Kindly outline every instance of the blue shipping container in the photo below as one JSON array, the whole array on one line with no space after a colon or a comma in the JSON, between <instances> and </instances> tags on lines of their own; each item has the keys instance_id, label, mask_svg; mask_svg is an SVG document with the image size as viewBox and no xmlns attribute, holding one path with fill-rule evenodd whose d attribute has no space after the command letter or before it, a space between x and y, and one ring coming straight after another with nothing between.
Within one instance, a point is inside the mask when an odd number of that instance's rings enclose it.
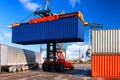
<instances>
[{"instance_id":1,"label":"blue shipping container","mask_svg":"<svg viewBox=\"0 0 120 80\"><path fill-rule=\"evenodd\" d=\"M58 43L63 42L79 42L84 41L84 25L82 21L76 16L72 17L69 17L56 20L44 22L32 24L26 24L15 27L12 28L12 41L13 43L22 44L39 44L46 43L50 42L50 43L54 42Z\"/></svg>"}]
</instances>

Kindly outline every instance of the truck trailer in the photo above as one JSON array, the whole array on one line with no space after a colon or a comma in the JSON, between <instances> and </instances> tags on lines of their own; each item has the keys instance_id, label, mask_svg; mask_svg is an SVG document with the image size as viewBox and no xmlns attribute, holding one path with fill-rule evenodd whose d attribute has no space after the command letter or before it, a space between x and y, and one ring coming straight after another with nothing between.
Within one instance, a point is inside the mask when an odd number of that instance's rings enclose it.
<instances>
[{"instance_id":1,"label":"truck trailer","mask_svg":"<svg viewBox=\"0 0 120 80\"><path fill-rule=\"evenodd\" d=\"M0 45L0 71L6 71L13 72L22 71L30 69L34 69L38 68L41 63L41 54L38 52L33 51L19 48L14 47L1 44Z\"/></svg>"}]
</instances>

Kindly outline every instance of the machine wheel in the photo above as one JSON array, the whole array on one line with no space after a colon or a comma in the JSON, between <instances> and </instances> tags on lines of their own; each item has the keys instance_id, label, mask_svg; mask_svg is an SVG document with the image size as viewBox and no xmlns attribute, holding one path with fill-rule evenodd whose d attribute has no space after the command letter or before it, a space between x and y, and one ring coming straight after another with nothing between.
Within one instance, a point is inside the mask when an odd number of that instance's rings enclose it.
<instances>
[{"instance_id":1,"label":"machine wheel","mask_svg":"<svg viewBox=\"0 0 120 80\"><path fill-rule=\"evenodd\" d=\"M55 70L58 72L63 72L64 70L64 63L58 63L57 65L56 63Z\"/></svg>"},{"instance_id":2,"label":"machine wheel","mask_svg":"<svg viewBox=\"0 0 120 80\"><path fill-rule=\"evenodd\" d=\"M42 65L42 69L45 71L48 71L49 69L47 63L43 63Z\"/></svg>"},{"instance_id":3,"label":"machine wheel","mask_svg":"<svg viewBox=\"0 0 120 80\"><path fill-rule=\"evenodd\" d=\"M26 70L25 65L22 65L21 68L22 71L25 71Z\"/></svg>"},{"instance_id":4,"label":"machine wheel","mask_svg":"<svg viewBox=\"0 0 120 80\"><path fill-rule=\"evenodd\" d=\"M55 66L55 71L58 72L59 72L59 66L58 62Z\"/></svg>"},{"instance_id":5,"label":"machine wheel","mask_svg":"<svg viewBox=\"0 0 120 80\"><path fill-rule=\"evenodd\" d=\"M19 66L16 66L18 72L22 70L21 67L21 65L17 65Z\"/></svg>"}]
</instances>

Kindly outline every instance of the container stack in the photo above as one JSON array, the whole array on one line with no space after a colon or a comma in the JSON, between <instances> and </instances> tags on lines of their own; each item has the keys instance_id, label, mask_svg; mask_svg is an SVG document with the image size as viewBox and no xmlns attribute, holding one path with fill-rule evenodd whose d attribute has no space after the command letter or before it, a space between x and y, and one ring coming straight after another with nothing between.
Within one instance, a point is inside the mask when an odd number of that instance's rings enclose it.
<instances>
[{"instance_id":1,"label":"container stack","mask_svg":"<svg viewBox=\"0 0 120 80\"><path fill-rule=\"evenodd\" d=\"M120 77L120 30L116 29L112 29L114 30L93 30L92 33L92 76L95 77Z\"/></svg>"}]
</instances>

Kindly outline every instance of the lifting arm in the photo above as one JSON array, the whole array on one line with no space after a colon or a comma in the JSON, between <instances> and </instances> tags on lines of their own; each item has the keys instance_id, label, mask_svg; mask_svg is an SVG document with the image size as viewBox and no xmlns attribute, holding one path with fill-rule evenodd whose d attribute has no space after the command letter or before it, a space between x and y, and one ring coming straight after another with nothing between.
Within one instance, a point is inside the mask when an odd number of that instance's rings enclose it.
<instances>
[{"instance_id":1,"label":"lifting arm","mask_svg":"<svg viewBox=\"0 0 120 80\"><path fill-rule=\"evenodd\" d=\"M90 28L102 28L103 24L98 24L94 23L84 22L84 26L90 26Z\"/></svg>"},{"instance_id":2,"label":"lifting arm","mask_svg":"<svg viewBox=\"0 0 120 80\"><path fill-rule=\"evenodd\" d=\"M54 15L51 13L50 7L49 9L50 0L46 0L45 5L45 10L37 11L34 12L35 15L39 15L41 17Z\"/></svg>"}]
</instances>

